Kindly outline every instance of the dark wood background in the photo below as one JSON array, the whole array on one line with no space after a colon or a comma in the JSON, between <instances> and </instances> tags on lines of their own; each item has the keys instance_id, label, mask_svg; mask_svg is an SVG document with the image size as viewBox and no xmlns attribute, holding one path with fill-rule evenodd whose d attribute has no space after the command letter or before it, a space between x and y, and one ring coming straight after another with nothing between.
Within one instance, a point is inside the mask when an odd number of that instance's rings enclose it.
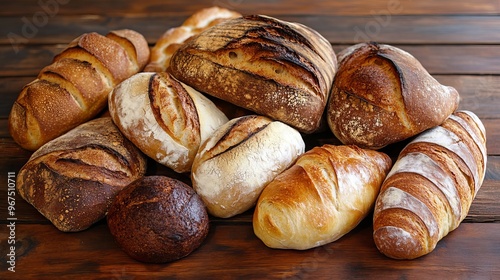
<instances>
[{"instance_id":1,"label":"dark wood background","mask_svg":"<svg viewBox=\"0 0 500 280\"><path fill-rule=\"evenodd\" d=\"M500 15L500 0L458 1L403 0L295 1L206 0L202 1L143 0L135 1L17 0L2 2L0 12L0 221L0 278L94 278L210 278L223 279L244 278L345 279L364 278L405 279L500 279ZM141 32L152 46L167 28L179 25L196 10L216 5L232 9L244 14L264 14L305 24L317 30L330 41L337 52L355 43L369 40L394 45L410 52L442 83L456 87L461 95L460 108L474 111L482 120L487 130L488 165L485 180L463 224L442 240L430 255L411 261L398 261L389 259L380 254L373 243L370 219L366 220L354 230L338 241L321 247L305 251L273 250L266 247L254 236L251 223L251 211L230 219L212 219L209 236L200 248L186 258L172 263L151 265L136 262L123 253L113 241L104 220L81 233L61 233L17 195L15 209L16 273L7 271L9 257L7 209L7 181L9 172L18 172L31 154L14 143L8 133L7 118L12 105L23 85L33 80L41 69L74 38L85 32L96 31L103 34L113 29L128 28ZM307 137L308 145L312 146L331 141L332 136L328 133ZM148 173L182 177L160 166L152 164ZM393 156L397 155L402 145L393 145L385 150Z\"/></svg>"}]
</instances>

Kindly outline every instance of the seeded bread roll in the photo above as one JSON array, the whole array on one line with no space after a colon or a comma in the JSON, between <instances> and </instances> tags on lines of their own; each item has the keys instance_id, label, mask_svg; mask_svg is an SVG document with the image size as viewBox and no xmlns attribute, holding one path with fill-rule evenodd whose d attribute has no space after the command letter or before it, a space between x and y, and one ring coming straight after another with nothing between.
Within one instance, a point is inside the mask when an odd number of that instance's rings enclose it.
<instances>
[{"instance_id":1,"label":"seeded bread roll","mask_svg":"<svg viewBox=\"0 0 500 280\"><path fill-rule=\"evenodd\" d=\"M288 22L266 16L253 15L226 20L196 35L179 48L172 56L168 71L181 81L204 93L216 97L252 111L260 115L264 115L287 124L302 132L311 133L319 129L336 69L336 58L331 45L327 40L314 30L301 24Z\"/></svg>"},{"instance_id":2,"label":"seeded bread roll","mask_svg":"<svg viewBox=\"0 0 500 280\"><path fill-rule=\"evenodd\" d=\"M162 263L176 260L185 257L200 246L207 235L209 230L209 220L207 212L200 198L191 187L180 181L163 176L148 176L135 181L118 194L110 207L107 219L108 226L112 235L119 245L128 255L137 260L150 263Z\"/></svg>"},{"instance_id":3,"label":"seeded bread roll","mask_svg":"<svg viewBox=\"0 0 500 280\"><path fill-rule=\"evenodd\" d=\"M20 196L32 205L61 231L71 232L84 230L105 216L113 199L119 191L136 179L140 178L146 173L146 158L135 146L124 137L109 117L94 119L79 126L59 137L50 141L37 150L20 170L17 180L17 189Z\"/></svg>"},{"instance_id":4,"label":"seeded bread roll","mask_svg":"<svg viewBox=\"0 0 500 280\"><path fill-rule=\"evenodd\" d=\"M109 91L121 81L142 70L149 58L150 51L146 40L142 35L134 31L125 29L112 31L104 37L94 32L83 34L70 43L66 49L56 56L50 65L42 69L37 78L23 88L13 106L9 116L9 131L14 140L22 147L33 152L45 143L63 134L73 128L93 118L106 107Z\"/></svg>"},{"instance_id":5,"label":"seeded bread roll","mask_svg":"<svg viewBox=\"0 0 500 280\"><path fill-rule=\"evenodd\" d=\"M299 132L289 126L278 121L274 121L264 116L251 115L234 119L222 126L210 137L203 143L194 161L191 176L193 187L207 206L209 213L217 217L227 218L241 213L253 207L265 185L294 162L298 156L304 152L305 145Z\"/></svg>"}]
</instances>

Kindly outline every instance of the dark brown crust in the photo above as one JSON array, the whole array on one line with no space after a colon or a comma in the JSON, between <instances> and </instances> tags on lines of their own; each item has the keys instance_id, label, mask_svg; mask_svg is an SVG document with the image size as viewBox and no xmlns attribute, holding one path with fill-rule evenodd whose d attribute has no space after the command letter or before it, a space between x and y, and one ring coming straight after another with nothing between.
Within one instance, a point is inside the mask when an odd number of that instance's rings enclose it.
<instances>
[{"instance_id":1,"label":"dark brown crust","mask_svg":"<svg viewBox=\"0 0 500 280\"><path fill-rule=\"evenodd\" d=\"M118 194L109 211L107 219L109 229L117 242L125 252L133 258L142 262L161 263L176 260L186 256L201 245L208 233L209 227L209 220L204 204L194 190L182 182L164 176L150 176L136 181Z\"/></svg>"},{"instance_id":2,"label":"dark brown crust","mask_svg":"<svg viewBox=\"0 0 500 280\"><path fill-rule=\"evenodd\" d=\"M80 126L68 133L49 142L36 151L19 172L17 184L19 194L57 227L60 231L82 231L104 217L112 200L117 193L131 182L143 176L146 170L146 159L136 147L122 136L118 129L112 122L110 117L95 119Z\"/></svg>"},{"instance_id":3,"label":"dark brown crust","mask_svg":"<svg viewBox=\"0 0 500 280\"><path fill-rule=\"evenodd\" d=\"M172 57L169 70L175 77L200 91L260 114L265 115L288 124L303 132L312 133L318 129L328 97L336 67L336 59L330 44L316 32L304 26L262 16L248 16L240 18L228 20L201 33L182 46Z\"/></svg>"}]
</instances>

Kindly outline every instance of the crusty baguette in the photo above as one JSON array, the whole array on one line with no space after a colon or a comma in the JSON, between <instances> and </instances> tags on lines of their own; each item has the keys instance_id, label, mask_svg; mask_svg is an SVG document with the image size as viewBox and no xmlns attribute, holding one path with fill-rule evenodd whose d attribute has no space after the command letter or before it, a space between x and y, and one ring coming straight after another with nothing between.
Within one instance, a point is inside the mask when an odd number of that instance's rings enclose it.
<instances>
[{"instance_id":1,"label":"crusty baguette","mask_svg":"<svg viewBox=\"0 0 500 280\"><path fill-rule=\"evenodd\" d=\"M166 71L170 63L170 58L175 51L191 37L198 34L204 30L213 26L227 19L241 17L242 15L237 12L215 6L208 8L202 9L196 12L183 22L181 26L170 28L159 38L151 49L151 55L149 63L145 66L144 72L162 72Z\"/></svg>"},{"instance_id":2,"label":"crusty baguette","mask_svg":"<svg viewBox=\"0 0 500 280\"><path fill-rule=\"evenodd\" d=\"M258 200L253 217L253 226L256 236L271 248L304 250L323 245L337 240L357 226L371 211L382 183L391 166L391 159L386 154L372 150L366 150L353 146L337 146L326 144L320 147L315 147L299 157L294 165L279 175L270 183L264 189Z\"/></svg>"},{"instance_id":3,"label":"crusty baguette","mask_svg":"<svg viewBox=\"0 0 500 280\"><path fill-rule=\"evenodd\" d=\"M384 254L392 258L401 259L413 259L432 252L439 241L451 231L457 228L466 216L473 200L481 186L485 173L487 159L486 154L486 136L484 126L474 113L467 111L459 111L450 116L443 124L427 131L418 136L403 149L383 185L375 207L373 220L374 226L374 240L379 250Z\"/></svg>"},{"instance_id":4,"label":"crusty baguette","mask_svg":"<svg viewBox=\"0 0 500 280\"><path fill-rule=\"evenodd\" d=\"M12 108L9 118L9 130L14 140L22 147L28 150L34 151L47 142L59 136L94 117L105 108L109 91L120 82L141 70L149 59L149 48L144 36L132 30L117 30L103 36L94 32L81 35L70 43L66 49L56 56L51 64L41 70L37 78L23 88Z\"/></svg>"},{"instance_id":5,"label":"crusty baguette","mask_svg":"<svg viewBox=\"0 0 500 280\"><path fill-rule=\"evenodd\" d=\"M119 191L133 181L143 176L146 171L146 158L135 146L124 137L109 117L95 119L79 126L59 137L50 141L37 150L20 170L17 180L17 189L20 196L32 205L61 231L71 232L84 230L105 216L114 197Z\"/></svg>"},{"instance_id":6,"label":"crusty baguette","mask_svg":"<svg viewBox=\"0 0 500 280\"><path fill-rule=\"evenodd\" d=\"M202 144L193 163L191 175L193 188L201 197L207 207L209 213L217 217L228 218L244 212L254 206L263 188L276 176L291 165L299 155L304 152L305 144L299 132L289 126L278 121L273 121L267 117L255 115L249 115L231 120L222 126Z\"/></svg>"},{"instance_id":7,"label":"crusty baguette","mask_svg":"<svg viewBox=\"0 0 500 280\"><path fill-rule=\"evenodd\" d=\"M168 70L181 81L204 93L224 100L257 113L285 123L304 133L316 132L320 126L335 72L336 66L336 58L331 45L327 40L314 30L301 24L288 22L265 16L252 15L227 20L200 33L181 46L172 56Z\"/></svg>"},{"instance_id":8,"label":"crusty baguette","mask_svg":"<svg viewBox=\"0 0 500 280\"><path fill-rule=\"evenodd\" d=\"M209 100L196 90L178 81L166 72L157 73L151 72L143 72L134 75L121 83L109 94L109 112L115 123L126 137L130 140L149 157L179 173L190 171L195 156L201 143L223 124L228 121L227 117Z\"/></svg>"},{"instance_id":9,"label":"crusty baguette","mask_svg":"<svg viewBox=\"0 0 500 280\"><path fill-rule=\"evenodd\" d=\"M416 135L425 130L440 124L452 113L457 109L459 101L459 94L454 88L442 85L432 77L416 58L407 52L393 46L373 43L362 43L349 47L339 53L339 65L327 109L327 120L332 131L343 144L353 144L366 148L378 149L392 143L398 142Z\"/></svg>"}]
</instances>

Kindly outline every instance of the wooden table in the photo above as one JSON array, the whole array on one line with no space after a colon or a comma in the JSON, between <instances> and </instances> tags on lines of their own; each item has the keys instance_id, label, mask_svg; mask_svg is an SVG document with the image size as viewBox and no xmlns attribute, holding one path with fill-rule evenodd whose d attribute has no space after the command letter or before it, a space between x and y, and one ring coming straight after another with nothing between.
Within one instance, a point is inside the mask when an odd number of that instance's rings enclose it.
<instances>
[{"instance_id":1,"label":"wooden table","mask_svg":"<svg viewBox=\"0 0 500 280\"><path fill-rule=\"evenodd\" d=\"M404 0L286 1L204 0L191 2L166 0L121 1L17 0L1 3L0 16L0 222L0 278L8 279L29 277L55 279L59 277L110 278L211 278L222 279L245 278L305 278L352 279L357 278L406 279L500 279L500 23L500 4L499 0L457 1ZM462 96L460 108L474 111L483 121L487 131L488 165L485 180L464 222L444 239L430 255L411 261L399 261L386 258L378 252L372 239L370 218L337 242L306 251L274 250L266 247L252 233L251 212L229 219L212 219L209 235L200 248L184 259L166 264L146 264L135 261L123 253L114 242L104 220L85 231L77 233L61 233L19 196L15 196L15 221L8 220L7 202L9 179L13 179L30 155L10 139L7 127L7 117L13 102L23 85L34 79L37 74L68 42L82 33L92 31L103 33L113 29L130 28L141 32L152 46L166 29L180 24L193 12L216 4L246 14L260 13L305 24L317 30L330 41L336 51L358 42L369 40L395 45L412 53L441 83L456 87ZM9 242L11 235L15 240L15 273L8 271L11 252ZM153 164L147 173L170 175L171 171ZM328 141L329 133L308 138L312 144ZM400 146L395 145L389 152L396 155Z\"/></svg>"}]
</instances>

